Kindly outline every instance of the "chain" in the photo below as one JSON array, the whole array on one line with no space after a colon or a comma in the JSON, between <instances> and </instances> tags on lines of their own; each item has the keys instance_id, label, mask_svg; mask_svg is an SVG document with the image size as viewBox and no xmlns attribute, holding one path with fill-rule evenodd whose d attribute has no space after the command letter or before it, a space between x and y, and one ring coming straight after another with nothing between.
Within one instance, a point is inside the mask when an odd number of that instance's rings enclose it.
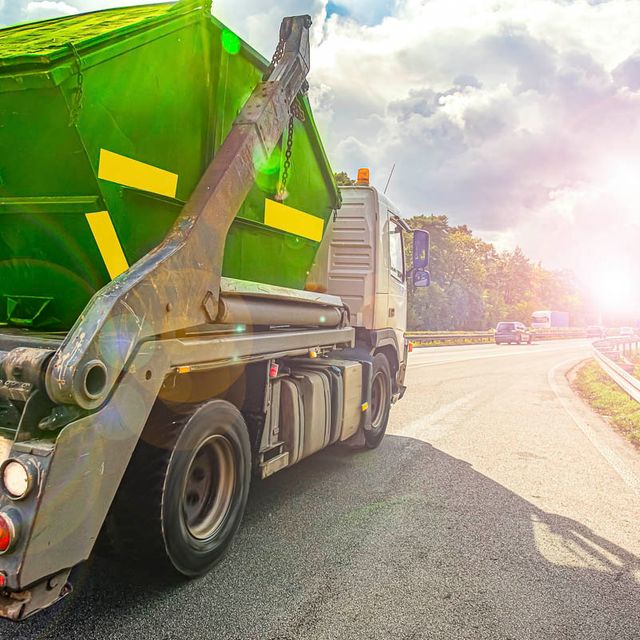
<instances>
[{"instance_id":1,"label":"chain","mask_svg":"<svg viewBox=\"0 0 640 640\"><path fill-rule=\"evenodd\" d=\"M77 69L77 86L74 93L70 110L70 121L69 126L75 126L77 123L83 106L84 76L82 72L82 60L74 44L70 42L68 45L71 50Z\"/></svg>"},{"instance_id":2,"label":"chain","mask_svg":"<svg viewBox=\"0 0 640 640\"><path fill-rule=\"evenodd\" d=\"M291 115L300 121L304 123L306 121L306 117L304 112L297 99L295 99L291 106L291 112L290 110Z\"/></svg>"},{"instance_id":3,"label":"chain","mask_svg":"<svg viewBox=\"0 0 640 640\"><path fill-rule=\"evenodd\" d=\"M277 46L270 64L265 73L264 78L266 80L271 76L277 65L281 61L284 54L286 42L285 38L281 36Z\"/></svg>"},{"instance_id":4,"label":"chain","mask_svg":"<svg viewBox=\"0 0 640 640\"><path fill-rule=\"evenodd\" d=\"M278 201L283 202L287 196L286 188L291 167L292 151L293 149L295 118L305 123L306 119L305 114L297 99L295 97L290 107L290 116L289 120L285 156L282 175L275 198ZM269 78L284 55L287 37L285 33L281 31L280 38L271 62L265 74L265 79ZM301 92L304 93L309 89L306 80Z\"/></svg>"},{"instance_id":5,"label":"chain","mask_svg":"<svg viewBox=\"0 0 640 640\"><path fill-rule=\"evenodd\" d=\"M287 196L286 187L288 180L291 164L294 130L295 117L292 113L289 120L284 166L282 176L275 199L283 203Z\"/></svg>"}]
</instances>

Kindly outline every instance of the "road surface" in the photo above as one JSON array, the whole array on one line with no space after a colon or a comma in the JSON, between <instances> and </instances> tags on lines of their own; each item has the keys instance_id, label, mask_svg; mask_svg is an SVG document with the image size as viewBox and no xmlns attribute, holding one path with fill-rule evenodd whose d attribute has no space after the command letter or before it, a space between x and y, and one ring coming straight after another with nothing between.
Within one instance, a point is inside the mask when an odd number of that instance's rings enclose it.
<instances>
[{"instance_id":1,"label":"road surface","mask_svg":"<svg viewBox=\"0 0 640 640\"><path fill-rule=\"evenodd\" d=\"M564 375L567 370L589 354L588 342L572 341L520 346L451 347L416 351L410 362L407 397L393 409L389 434L378 451L354 454L336 447L253 487L245 524L225 562L203 580L175 585L150 585L117 566L98 559L81 574L73 596L54 609L20 625L0 623L1 639L62 638L66 640L315 639L554 639L607 640L640 637L640 456L570 394Z\"/></svg>"}]
</instances>

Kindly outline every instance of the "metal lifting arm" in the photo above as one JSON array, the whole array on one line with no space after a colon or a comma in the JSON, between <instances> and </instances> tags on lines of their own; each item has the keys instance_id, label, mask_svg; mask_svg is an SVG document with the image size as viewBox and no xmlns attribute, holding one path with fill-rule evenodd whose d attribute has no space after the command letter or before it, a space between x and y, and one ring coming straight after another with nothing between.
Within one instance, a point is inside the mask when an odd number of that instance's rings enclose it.
<instances>
[{"instance_id":1,"label":"metal lifting arm","mask_svg":"<svg viewBox=\"0 0 640 640\"><path fill-rule=\"evenodd\" d=\"M46 380L47 394L56 403L78 405L86 410L102 405L139 343L154 336L217 321L220 283L226 237L233 220L255 182L256 166L269 158L287 126L293 101L305 85L310 65L309 16L286 17L282 24L278 51L264 81L258 85L236 120L228 136L206 171L168 236L160 245L95 295L48 366Z\"/></svg>"}]
</instances>

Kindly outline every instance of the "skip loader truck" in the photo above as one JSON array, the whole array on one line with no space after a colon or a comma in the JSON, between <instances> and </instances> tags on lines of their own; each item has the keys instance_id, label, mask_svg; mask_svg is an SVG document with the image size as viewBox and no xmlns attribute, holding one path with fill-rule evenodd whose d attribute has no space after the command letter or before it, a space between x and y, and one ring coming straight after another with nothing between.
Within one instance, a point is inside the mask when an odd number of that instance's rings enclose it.
<instances>
[{"instance_id":1,"label":"skip loader truck","mask_svg":"<svg viewBox=\"0 0 640 640\"><path fill-rule=\"evenodd\" d=\"M129 561L169 575L193 577L206 573L221 557L241 523L252 475L263 479L337 442L375 449L384 436L391 404L403 396L407 353L405 340L407 283L428 285L429 239L425 232L413 233L413 268L405 266L403 235L410 231L392 203L368 184L368 172L360 171L358 185L338 190L315 126L306 93L310 62L309 15L283 19L277 50L270 64L211 15L211 1L183 1L115 9L16 26L0 32L0 616L19 620L51 605L70 592L70 572L103 543Z\"/></svg>"}]
</instances>

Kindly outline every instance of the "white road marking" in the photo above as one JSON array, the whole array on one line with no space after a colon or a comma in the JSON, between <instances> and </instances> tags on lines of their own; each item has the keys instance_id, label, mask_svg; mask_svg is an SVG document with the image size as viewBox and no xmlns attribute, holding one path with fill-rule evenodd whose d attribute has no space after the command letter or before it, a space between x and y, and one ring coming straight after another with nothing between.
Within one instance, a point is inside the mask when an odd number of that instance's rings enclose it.
<instances>
[{"instance_id":1,"label":"white road marking","mask_svg":"<svg viewBox=\"0 0 640 640\"><path fill-rule=\"evenodd\" d=\"M551 388L566 412L584 435L598 452L625 483L631 489L640 496L640 480L636 475L620 457L610 447L605 444L594 430L581 417L576 414L571 405L571 400L567 398L563 390L556 380L558 370L572 364L577 364L578 360L574 358L561 362L550 369L548 373L548 381Z\"/></svg>"},{"instance_id":2,"label":"white road marking","mask_svg":"<svg viewBox=\"0 0 640 640\"><path fill-rule=\"evenodd\" d=\"M482 395L480 391L475 391L461 397L456 400L441 407L432 413L428 413L413 421L404 428L399 431L403 436L419 439L423 439L428 436L431 439L442 434L445 429L442 429L444 420L453 413L455 413L465 406L472 403L475 399Z\"/></svg>"},{"instance_id":3,"label":"white road marking","mask_svg":"<svg viewBox=\"0 0 640 640\"><path fill-rule=\"evenodd\" d=\"M462 355L464 357L452 357L447 359L424 361L426 362L416 362L412 363L410 356L408 368L417 368L433 366L441 364L448 364L474 360L479 360L495 358L521 356L526 353L524 346L522 350L512 350L502 353L490 353L472 356L459 352L451 353L452 356ZM562 351L566 351L566 347L561 347L557 348L546 348L535 352L540 353L549 354Z\"/></svg>"}]
</instances>

